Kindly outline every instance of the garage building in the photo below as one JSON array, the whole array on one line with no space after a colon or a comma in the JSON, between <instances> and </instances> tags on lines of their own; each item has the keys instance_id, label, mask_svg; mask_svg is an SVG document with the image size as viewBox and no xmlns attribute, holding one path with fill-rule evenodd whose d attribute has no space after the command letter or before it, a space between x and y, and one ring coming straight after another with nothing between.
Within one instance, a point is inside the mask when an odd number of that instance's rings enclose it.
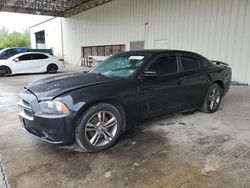
<instances>
[{"instance_id":1,"label":"garage building","mask_svg":"<svg viewBox=\"0 0 250 188\"><path fill-rule=\"evenodd\" d=\"M249 33L250 29L250 0L152 0L114 0L104 4L75 15L65 18L56 18L32 27L31 29L32 47L39 47L41 40L39 37L39 32L43 34L45 47L53 48L55 55L63 57L67 63L74 64L79 63L82 56L108 56L125 50L144 49L178 49L194 51L202 54L210 59L223 61L229 63L233 70L233 80L250 83L250 37Z\"/></svg>"}]
</instances>

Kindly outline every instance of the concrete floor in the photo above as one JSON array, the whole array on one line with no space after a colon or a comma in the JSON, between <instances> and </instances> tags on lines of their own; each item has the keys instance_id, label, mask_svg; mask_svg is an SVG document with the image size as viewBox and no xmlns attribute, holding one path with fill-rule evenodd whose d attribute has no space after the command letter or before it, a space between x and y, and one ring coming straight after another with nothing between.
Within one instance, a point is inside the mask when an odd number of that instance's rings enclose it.
<instances>
[{"instance_id":1,"label":"concrete floor","mask_svg":"<svg viewBox=\"0 0 250 188\"><path fill-rule=\"evenodd\" d=\"M94 154L82 152L76 145L70 146L58 146L47 144L32 137L22 130L17 115L17 94L28 82L50 75L42 74L35 75L23 75L0 79L0 188L4 187L27 188L58 187L62 188L71 187L104 187L180 187L200 187L204 188L213 187L250 187L250 88L233 86L223 101L221 107L217 113L211 114L206 114L199 112L187 115L177 114L169 115L153 120L135 128L121 138L116 146L107 151ZM69 71L80 71L79 67L69 67Z\"/></svg>"}]
</instances>

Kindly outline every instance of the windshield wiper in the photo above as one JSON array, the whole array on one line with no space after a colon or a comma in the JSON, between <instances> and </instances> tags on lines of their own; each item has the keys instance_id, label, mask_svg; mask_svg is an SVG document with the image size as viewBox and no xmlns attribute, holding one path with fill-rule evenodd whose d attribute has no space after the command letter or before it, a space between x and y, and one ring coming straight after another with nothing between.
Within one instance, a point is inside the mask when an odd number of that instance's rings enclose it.
<instances>
[{"instance_id":1,"label":"windshield wiper","mask_svg":"<svg viewBox=\"0 0 250 188\"><path fill-rule=\"evenodd\" d=\"M96 74L104 76L106 76L106 75L100 72L89 72L89 71L86 73L92 74Z\"/></svg>"},{"instance_id":2,"label":"windshield wiper","mask_svg":"<svg viewBox=\"0 0 250 188\"><path fill-rule=\"evenodd\" d=\"M133 67L126 67L122 68L119 68L111 70L112 71L116 71L129 69L133 69Z\"/></svg>"}]
</instances>

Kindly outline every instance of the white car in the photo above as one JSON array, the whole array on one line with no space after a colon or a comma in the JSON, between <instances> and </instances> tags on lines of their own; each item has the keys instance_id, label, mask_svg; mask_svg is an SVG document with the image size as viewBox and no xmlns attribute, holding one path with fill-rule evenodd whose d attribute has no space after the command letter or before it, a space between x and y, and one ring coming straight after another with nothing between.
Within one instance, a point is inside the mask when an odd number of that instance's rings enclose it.
<instances>
[{"instance_id":1,"label":"white car","mask_svg":"<svg viewBox=\"0 0 250 188\"><path fill-rule=\"evenodd\" d=\"M29 73L41 73L46 72L51 73L55 73L58 71L62 71L64 67L63 60L51 55L45 53L35 52L28 52L24 53L21 53L13 56L5 60L0 60L0 76L8 76L12 74Z\"/></svg>"}]
</instances>

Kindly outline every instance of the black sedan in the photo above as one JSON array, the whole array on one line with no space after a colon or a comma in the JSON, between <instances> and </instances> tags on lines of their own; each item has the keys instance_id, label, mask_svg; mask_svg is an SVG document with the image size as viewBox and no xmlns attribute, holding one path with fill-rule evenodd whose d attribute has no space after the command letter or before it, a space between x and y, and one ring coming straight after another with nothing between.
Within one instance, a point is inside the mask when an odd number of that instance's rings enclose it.
<instances>
[{"instance_id":1,"label":"black sedan","mask_svg":"<svg viewBox=\"0 0 250 188\"><path fill-rule=\"evenodd\" d=\"M96 152L104 150L112 146L123 132L130 127L148 118L175 111L179 111L185 109L199 109L207 113L214 113L218 108L222 98L229 90L231 79L231 69L227 64L220 62L213 62L202 56L192 52L172 50L145 50L141 51L134 51L122 53L109 58L89 72L66 74L43 79L30 84L19 94L20 98L18 105L20 110L19 115L24 129L36 137L50 143L59 144L71 144L75 141L84 149L91 152Z\"/></svg>"}]
</instances>

